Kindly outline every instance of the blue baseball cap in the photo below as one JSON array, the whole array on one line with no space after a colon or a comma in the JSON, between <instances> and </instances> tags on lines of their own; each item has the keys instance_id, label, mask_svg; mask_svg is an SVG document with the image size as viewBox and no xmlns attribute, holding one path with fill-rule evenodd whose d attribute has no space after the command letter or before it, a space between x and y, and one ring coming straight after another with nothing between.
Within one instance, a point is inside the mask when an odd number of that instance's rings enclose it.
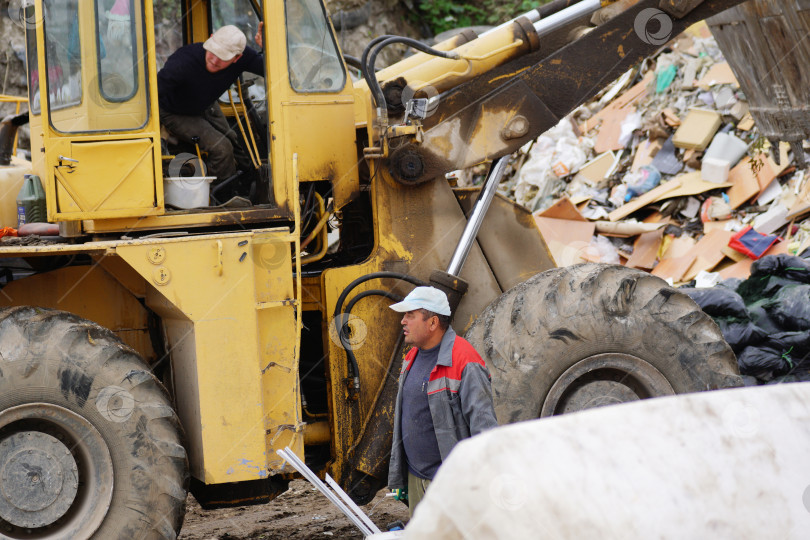
<instances>
[{"instance_id":1,"label":"blue baseball cap","mask_svg":"<svg viewBox=\"0 0 810 540\"><path fill-rule=\"evenodd\" d=\"M390 308L398 312L405 312L420 309L424 309L441 315L450 316L451 311L446 294L442 291L434 287L423 286L414 288L401 302L391 305Z\"/></svg>"}]
</instances>

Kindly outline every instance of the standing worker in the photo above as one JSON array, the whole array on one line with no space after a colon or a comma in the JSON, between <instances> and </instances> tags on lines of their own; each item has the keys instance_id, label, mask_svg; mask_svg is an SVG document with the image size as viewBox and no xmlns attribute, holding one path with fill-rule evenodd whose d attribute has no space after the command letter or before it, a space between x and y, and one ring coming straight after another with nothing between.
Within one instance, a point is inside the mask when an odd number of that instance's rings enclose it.
<instances>
[{"instance_id":1,"label":"standing worker","mask_svg":"<svg viewBox=\"0 0 810 540\"><path fill-rule=\"evenodd\" d=\"M234 154L235 135L231 130L217 102L218 98L246 71L259 75L264 75L264 55L246 46L246 37L240 29L231 24L220 28L203 43L194 43L181 47L170 56L158 74L158 94L161 124L179 139L187 143L199 140L200 148L208 153L207 163L209 174L223 181L235 175L237 170ZM258 45L262 47L262 22L254 38Z\"/></svg>"},{"instance_id":2,"label":"standing worker","mask_svg":"<svg viewBox=\"0 0 810 540\"><path fill-rule=\"evenodd\" d=\"M404 313L402 320L404 342L413 346L405 357L400 375L395 411L388 485L390 489L406 493L411 516L441 464L460 440L497 426L497 422L493 407L490 375L483 360L469 342L458 336L449 325L451 310L445 293L434 287L417 287L408 294L403 301L390 306L393 310Z\"/></svg>"}]
</instances>

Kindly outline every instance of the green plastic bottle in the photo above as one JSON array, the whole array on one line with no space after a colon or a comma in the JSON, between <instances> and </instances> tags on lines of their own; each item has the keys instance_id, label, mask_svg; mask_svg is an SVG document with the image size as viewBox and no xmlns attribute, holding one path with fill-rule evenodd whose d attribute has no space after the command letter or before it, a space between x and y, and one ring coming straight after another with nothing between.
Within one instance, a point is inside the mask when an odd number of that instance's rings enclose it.
<instances>
[{"instance_id":1,"label":"green plastic bottle","mask_svg":"<svg viewBox=\"0 0 810 540\"><path fill-rule=\"evenodd\" d=\"M46 196L40 178L36 175L25 175L22 187L19 192L16 200L18 213L18 226L28 223L45 222L47 217L46 208Z\"/></svg>"}]
</instances>

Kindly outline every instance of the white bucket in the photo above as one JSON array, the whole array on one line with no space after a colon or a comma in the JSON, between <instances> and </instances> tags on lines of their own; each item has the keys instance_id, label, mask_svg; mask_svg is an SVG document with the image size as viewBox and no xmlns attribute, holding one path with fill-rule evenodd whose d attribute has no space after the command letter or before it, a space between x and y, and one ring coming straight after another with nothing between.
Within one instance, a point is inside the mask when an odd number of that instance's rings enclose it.
<instances>
[{"instance_id":1,"label":"white bucket","mask_svg":"<svg viewBox=\"0 0 810 540\"><path fill-rule=\"evenodd\" d=\"M217 177L168 177L164 178L164 194L165 204L185 209L208 206L209 202L210 183Z\"/></svg>"}]
</instances>

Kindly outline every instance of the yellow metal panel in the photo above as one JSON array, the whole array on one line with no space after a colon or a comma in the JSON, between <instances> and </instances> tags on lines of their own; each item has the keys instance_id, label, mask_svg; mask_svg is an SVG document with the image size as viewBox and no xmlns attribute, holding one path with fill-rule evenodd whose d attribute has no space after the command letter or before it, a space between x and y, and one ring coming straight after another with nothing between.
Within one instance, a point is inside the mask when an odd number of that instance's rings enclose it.
<instances>
[{"instance_id":1,"label":"yellow metal panel","mask_svg":"<svg viewBox=\"0 0 810 540\"><path fill-rule=\"evenodd\" d=\"M285 125L294 127L286 139L288 151L299 154L299 182L328 181L333 185L333 195L337 210L353 199L359 194L358 165L354 125L354 110L353 99L326 96L305 100L291 100L284 103Z\"/></svg>"},{"instance_id":2,"label":"yellow metal panel","mask_svg":"<svg viewBox=\"0 0 810 540\"><path fill-rule=\"evenodd\" d=\"M290 244L294 239L286 228L259 232L252 231L177 239L160 239L137 241L117 245L116 252L150 283L146 303L163 318L170 344L179 415L187 431L192 472L198 478L208 484L259 479L279 470L282 462L273 456L272 450L288 445L303 455L303 427L300 421L300 392L298 386L298 346Z\"/></svg>"},{"instance_id":3,"label":"yellow metal panel","mask_svg":"<svg viewBox=\"0 0 810 540\"><path fill-rule=\"evenodd\" d=\"M253 264L246 258L239 261L245 249L238 244L250 239L250 233L222 237L150 242L118 247L118 253L152 285L159 295L149 295L149 305L165 316L176 308L172 323L166 326L171 330L172 363L178 370L177 398L183 425L200 432L190 441L197 477L207 483L215 483L257 479L266 474L264 429L257 350L258 342L253 281Z\"/></svg>"},{"instance_id":4,"label":"yellow metal panel","mask_svg":"<svg viewBox=\"0 0 810 540\"><path fill-rule=\"evenodd\" d=\"M111 330L125 343L137 351L148 361L156 360L148 330L148 312L135 297L98 265L91 266L73 266L35 275L11 282L3 288L0 294L0 307L28 305L57 309L70 312L97 323Z\"/></svg>"}]
</instances>

